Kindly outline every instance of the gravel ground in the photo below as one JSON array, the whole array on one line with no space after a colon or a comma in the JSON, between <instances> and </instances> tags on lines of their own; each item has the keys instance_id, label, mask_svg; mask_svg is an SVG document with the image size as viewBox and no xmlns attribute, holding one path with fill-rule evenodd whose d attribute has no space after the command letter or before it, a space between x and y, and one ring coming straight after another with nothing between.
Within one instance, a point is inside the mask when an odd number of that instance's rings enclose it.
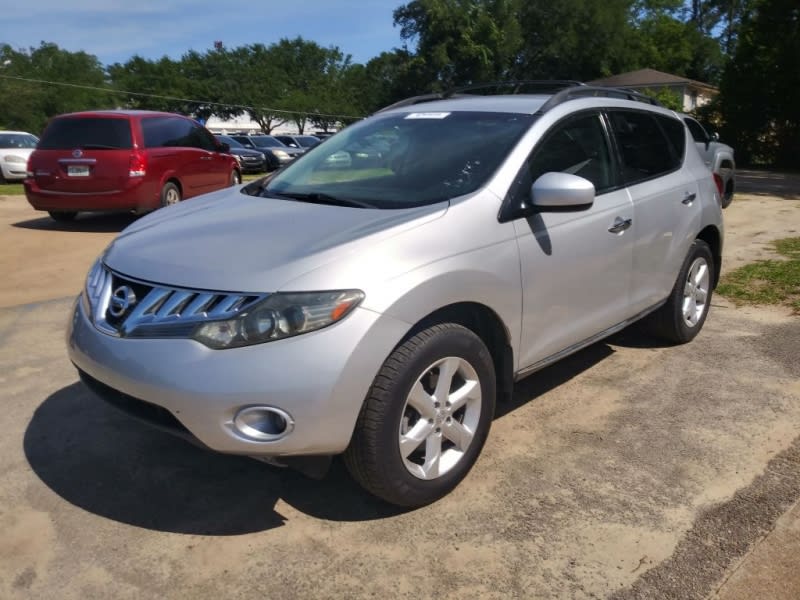
<instances>
[{"instance_id":1,"label":"gravel ground","mask_svg":"<svg viewBox=\"0 0 800 600\"><path fill-rule=\"evenodd\" d=\"M362 494L338 464L321 483L244 458L215 455L146 428L97 401L79 384L63 348L64 322L88 265L128 218L84 217L71 226L54 226L16 197L0 197L0 336L0 474L0 598L339 598L343 597L624 598L701 598L713 592L800 497L800 360L800 320L777 308L736 308L716 297L705 330L688 346L666 347L629 329L519 383L512 402L500 406L484 453L467 480L445 499L424 509L402 513ZM787 196L740 195L726 212L726 266L769 255L768 241L800 231L800 201Z\"/></svg>"}]
</instances>

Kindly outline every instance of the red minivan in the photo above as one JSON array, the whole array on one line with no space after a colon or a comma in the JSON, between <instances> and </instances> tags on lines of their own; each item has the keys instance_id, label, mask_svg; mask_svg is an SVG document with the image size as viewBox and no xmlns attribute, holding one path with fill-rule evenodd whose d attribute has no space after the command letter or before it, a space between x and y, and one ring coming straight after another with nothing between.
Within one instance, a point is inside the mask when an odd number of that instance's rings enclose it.
<instances>
[{"instance_id":1,"label":"red minivan","mask_svg":"<svg viewBox=\"0 0 800 600\"><path fill-rule=\"evenodd\" d=\"M72 113L55 117L48 123L35 150L30 157L24 186L28 200L35 209L46 211L57 221L72 220L79 211L123 211L146 212L201 194L240 183L241 177L235 158L227 153L227 145L219 143L211 133L192 119L176 114L146 111L113 110Z\"/></svg>"}]
</instances>

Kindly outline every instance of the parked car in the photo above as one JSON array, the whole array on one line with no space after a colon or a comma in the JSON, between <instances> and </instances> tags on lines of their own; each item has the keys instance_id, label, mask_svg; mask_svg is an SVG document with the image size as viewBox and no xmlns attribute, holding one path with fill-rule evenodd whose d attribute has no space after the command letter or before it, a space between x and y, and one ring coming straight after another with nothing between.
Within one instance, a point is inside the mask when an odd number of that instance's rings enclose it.
<instances>
[{"instance_id":1,"label":"parked car","mask_svg":"<svg viewBox=\"0 0 800 600\"><path fill-rule=\"evenodd\" d=\"M242 177L237 162L228 152L228 147L216 141L211 133L191 119L175 114L146 111L113 110L72 113L59 116L49 122L36 149L31 155L24 185L27 199L36 210L48 211L52 218L59 221L72 220L80 211L125 211L146 212L195 196L239 183Z\"/></svg>"},{"instance_id":2,"label":"parked car","mask_svg":"<svg viewBox=\"0 0 800 600\"><path fill-rule=\"evenodd\" d=\"M318 137L309 135L276 135L274 137L287 146L296 149L306 151L319 144L321 140Z\"/></svg>"},{"instance_id":3,"label":"parked car","mask_svg":"<svg viewBox=\"0 0 800 600\"><path fill-rule=\"evenodd\" d=\"M266 135L232 135L231 137L247 148L259 150L264 153L267 160L267 171L275 170L289 163L295 158L304 152L304 151L288 147L274 137Z\"/></svg>"},{"instance_id":4,"label":"parked car","mask_svg":"<svg viewBox=\"0 0 800 600\"><path fill-rule=\"evenodd\" d=\"M148 422L220 452L251 456L321 474L332 455L342 453L349 471L366 489L393 504L418 507L444 496L465 477L477 459L492 424L496 399L509 399L514 382L637 321L672 343L690 342L703 327L721 267L723 224L718 190L677 113L648 103L612 97L614 89L578 86L547 94L413 98L356 123L266 180L209 195L191 205L171 207L133 223L100 257L91 269L68 326L69 355L84 382L106 400ZM367 168L344 160L334 170L327 159L340 152L351 156L378 138L388 144L383 164Z\"/></svg>"},{"instance_id":5,"label":"parked car","mask_svg":"<svg viewBox=\"0 0 800 600\"><path fill-rule=\"evenodd\" d=\"M0 182L23 180L26 176L26 166L29 158L36 146L38 138L30 133L18 131L0 131Z\"/></svg>"},{"instance_id":6,"label":"parked car","mask_svg":"<svg viewBox=\"0 0 800 600\"><path fill-rule=\"evenodd\" d=\"M735 161L733 148L719 141L719 136L715 133L709 134L701 124L689 115L681 115L688 128L705 163L719 180L722 187L722 207L727 208L732 201L735 190Z\"/></svg>"},{"instance_id":7,"label":"parked car","mask_svg":"<svg viewBox=\"0 0 800 600\"><path fill-rule=\"evenodd\" d=\"M228 153L235 157L242 173L260 173L267 170L267 159L263 152L244 147L241 143L231 137L223 135L215 135L216 140L221 143L228 145Z\"/></svg>"}]
</instances>

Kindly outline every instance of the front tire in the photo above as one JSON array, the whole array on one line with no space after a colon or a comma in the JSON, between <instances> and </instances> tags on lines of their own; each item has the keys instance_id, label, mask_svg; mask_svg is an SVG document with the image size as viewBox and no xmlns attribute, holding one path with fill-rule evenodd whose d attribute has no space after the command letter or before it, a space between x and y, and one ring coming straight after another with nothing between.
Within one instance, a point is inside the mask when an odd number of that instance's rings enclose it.
<instances>
[{"instance_id":1,"label":"front tire","mask_svg":"<svg viewBox=\"0 0 800 600\"><path fill-rule=\"evenodd\" d=\"M230 184L228 184L232 187L240 184L242 180L241 175L239 171L234 169L231 174L230 180Z\"/></svg>"},{"instance_id":2,"label":"front tire","mask_svg":"<svg viewBox=\"0 0 800 600\"><path fill-rule=\"evenodd\" d=\"M673 343L680 344L690 342L703 327L711 302L715 277L713 256L707 243L698 239L691 246L672 291L665 304L647 318L646 324L653 333Z\"/></svg>"},{"instance_id":3,"label":"front tire","mask_svg":"<svg viewBox=\"0 0 800 600\"><path fill-rule=\"evenodd\" d=\"M360 413L352 440L344 456L345 463L355 480L371 493L395 505L413 507L426 505L446 495L467 475L481 451L493 419L496 392L495 373L492 358L482 340L468 329L453 322L428 327L401 344L387 359L375 379Z\"/></svg>"}]
</instances>

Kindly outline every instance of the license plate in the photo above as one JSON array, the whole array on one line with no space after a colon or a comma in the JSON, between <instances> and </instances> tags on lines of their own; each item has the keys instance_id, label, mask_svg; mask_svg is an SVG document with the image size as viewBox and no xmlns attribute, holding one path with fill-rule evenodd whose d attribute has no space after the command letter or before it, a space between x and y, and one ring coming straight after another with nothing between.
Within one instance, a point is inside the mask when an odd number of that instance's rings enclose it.
<instances>
[{"instance_id":1,"label":"license plate","mask_svg":"<svg viewBox=\"0 0 800 600\"><path fill-rule=\"evenodd\" d=\"M90 175L90 171L89 166L83 165L70 165L67 169L68 176L73 177L87 177Z\"/></svg>"}]
</instances>

